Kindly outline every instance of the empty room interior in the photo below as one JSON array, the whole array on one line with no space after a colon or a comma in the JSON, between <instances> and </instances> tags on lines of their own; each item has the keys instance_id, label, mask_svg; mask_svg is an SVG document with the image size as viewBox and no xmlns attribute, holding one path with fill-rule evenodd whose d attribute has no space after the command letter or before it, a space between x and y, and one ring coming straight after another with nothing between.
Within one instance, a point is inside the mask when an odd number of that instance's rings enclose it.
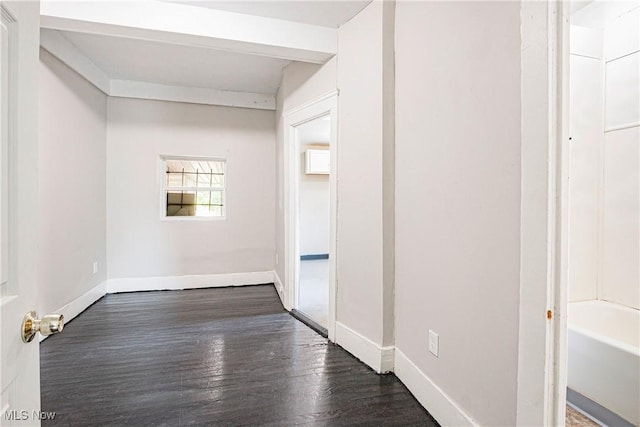
<instances>
[{"instance_id":1,"label":"empty room interior","mask_svg":"<svg viewBox=\"0 0 640 427\"><path fill-rule=\"evenodd\" d=\"M283 1L44 1L0 1L1 31L0 270L0 425L124 426L246 425L603 426L640 426L640 1L411 1L407 0Z\"/></svg>"}]
</instances>

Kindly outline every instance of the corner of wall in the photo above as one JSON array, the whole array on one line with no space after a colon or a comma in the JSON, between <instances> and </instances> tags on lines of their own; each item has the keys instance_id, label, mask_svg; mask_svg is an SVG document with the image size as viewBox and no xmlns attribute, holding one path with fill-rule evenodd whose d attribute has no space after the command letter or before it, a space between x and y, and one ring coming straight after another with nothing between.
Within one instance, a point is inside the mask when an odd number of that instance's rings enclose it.
<instances>
[{"instance_id":1,"label":"corner of wall","mask_svg":"<svg viewBox=\"0 0 640 427\"><path fill-rule=\"evenodd\" d=\"M273 282L279 297L282 305L288 310L286 303L286 299L284 293L284 287L282 282L279 276L277 271L273 270Z\"/></svg>"},{"instance_id":2,"label":"corner of wall","mask_svg":"<svg viewBox=\"0 0 640 427\"><path fill-rule=\"evenodd\" d=\"M101 91L55 56L41 48L39 62L39 101L38 122L40 138L39 143L39 197L44 213L39 225L40 301L39 311L49 312L60 308L62 303L68 319L75 316L76 301L85 301L93 296L106 280L106 195L106 126L107 96ZM59 166L70 159L78 163L72 168ZM92 274L93 262L98 262L98 270ZM61 191L60 182L65 183L65 191Z\"/></svg>"},{"instance_id":3,"label":"corner of wall","mask_svg":"<svg viewBox=\"0 0 640 427\"><path fill-rule=\"evenodd\" d=\"M107 294L107 281L103 281L103 282L92 288L84 294L79 296L63 306L54 311L58 314L62 314L64 318L64 323L68 323L88 308ZM40 334L40 342L48 337Z\"/></svg>"},{"instance_id":4,"label":"corner of wall","mask_svg":"<svg viewBox=\"0 0 640 427\"><path fill-rule=\"evenodd\" d=\"M395 349L392 345L384 347L372 341L360 333L337 321L336 328L335 342L347 351L371 368L377 373L382 374L394 371L394 359Z\"/></svg>"}]
</instances>

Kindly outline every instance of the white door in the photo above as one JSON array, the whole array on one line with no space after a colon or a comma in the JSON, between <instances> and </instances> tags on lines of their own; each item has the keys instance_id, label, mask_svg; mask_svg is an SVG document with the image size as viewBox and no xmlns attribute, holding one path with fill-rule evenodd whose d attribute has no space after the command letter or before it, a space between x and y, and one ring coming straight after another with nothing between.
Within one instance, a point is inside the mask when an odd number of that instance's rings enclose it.
<instances>
[{"instance_id":1,"label":"white door","mask_svg":"<svg viewBox=\"0 0 640 427\"><path fill-rule=\"evenodd\" d=\"M1 29L0 40L1 58L0 117L1 150L0 155L0 331L0 425L39 425L40 398L39 375L39 352L38 337L26 344L21 340L21 326L25 313L37 307L37 292L38 148L37 132L38 124L38 107L39 1L0 1Z\"/></svg>"}]
</instances>

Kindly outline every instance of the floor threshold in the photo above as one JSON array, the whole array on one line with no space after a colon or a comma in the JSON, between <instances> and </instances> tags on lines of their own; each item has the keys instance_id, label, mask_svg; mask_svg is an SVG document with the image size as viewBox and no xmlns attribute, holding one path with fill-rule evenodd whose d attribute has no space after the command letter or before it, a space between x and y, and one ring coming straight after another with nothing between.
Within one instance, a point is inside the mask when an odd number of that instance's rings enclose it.
<instances>
[{"instance_id":1,"label":"floor threshold","mask_svg":"<svg viewBox=\"0 0 640 427\"><path fill-rule=\"evenodd\" d=\"M288 313L292 316L325 338L328 338L328 330L322 326L300 311L295 309L293 309Z\"/></svg>"}]
</instances>

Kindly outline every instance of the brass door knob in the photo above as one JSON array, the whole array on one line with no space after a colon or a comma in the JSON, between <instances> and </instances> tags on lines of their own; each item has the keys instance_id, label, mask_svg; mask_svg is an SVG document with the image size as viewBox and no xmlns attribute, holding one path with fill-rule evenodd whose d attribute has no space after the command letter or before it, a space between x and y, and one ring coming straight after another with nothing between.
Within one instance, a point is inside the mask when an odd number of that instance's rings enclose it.
<instances>
[{"instance_id":1,"label":"brass door knob","mask_svg":"<svg viewBox=\"0 0 640 427\"><path fill-rule=\"evenodd\" d=\"M61 314L52 314L44 316L39 320L35 311L28 311L23 319L21 330L21 334L23 342L27 343L32 341L38 331L44 336L46 336L58 333L62 331L64 326L64 316Z\"/></svg>"}]
</instances>

